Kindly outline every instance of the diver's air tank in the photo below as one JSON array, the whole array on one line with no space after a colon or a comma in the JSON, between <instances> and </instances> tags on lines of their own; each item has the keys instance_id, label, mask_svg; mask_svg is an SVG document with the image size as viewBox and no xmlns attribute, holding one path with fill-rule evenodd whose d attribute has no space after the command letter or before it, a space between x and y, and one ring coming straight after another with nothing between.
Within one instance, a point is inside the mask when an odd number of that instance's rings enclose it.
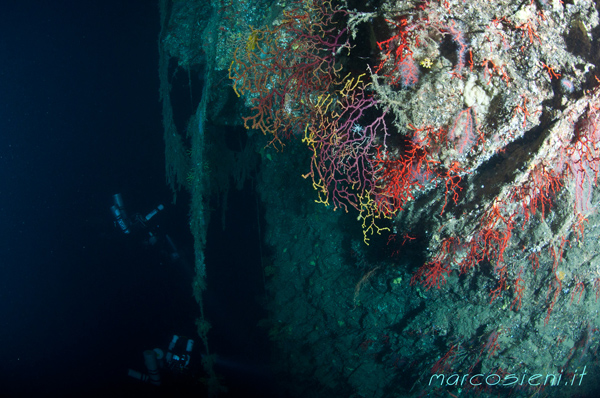
<instances>
[{"instance_id":1,"label":"diver's air tank","mask_svg":"<svg viewBox=\"0 0 600 398\"><path fill-rule=\"evenodd\" d=\"M161 379L158 367L158 355L156 351L152 350L145 350L144 353L144 357L145 363L148 373L149 383L157 386L161 384Z\"/></svg>"}]
</instances>

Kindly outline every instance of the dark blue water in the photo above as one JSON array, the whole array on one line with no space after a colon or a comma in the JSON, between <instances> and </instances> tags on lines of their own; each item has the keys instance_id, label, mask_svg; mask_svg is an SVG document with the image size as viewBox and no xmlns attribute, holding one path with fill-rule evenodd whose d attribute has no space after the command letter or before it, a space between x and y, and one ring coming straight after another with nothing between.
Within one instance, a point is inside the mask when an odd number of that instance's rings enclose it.
<instances>
[{"instance_id":1,"label":"dark blue water","mask_svg":"<svg viewBox=\"0 0 600 398\"><path fill-rule=\"evenodd\" d=\"M143 246L143 236L124 237L114 227L109 209L113 193L122 192L128 211L145 213L161 202L167 207L155 220L160 232L170 234L191 263L191 240L187 227L187 198L179 195L179 204L174 207L164 181L164 156L157 76L158 7L154 1L22 1L3 4L0 16L0 210L2 215L0 253L0 397L33 396L104 396L108 393L135 391L140 387L126 376L128 367L144 370L143 350L167 345L173 333L194 336L197 308L192 298L190 275L179 263L170 263L153 248Z\"/></svg>"}]
</instances>

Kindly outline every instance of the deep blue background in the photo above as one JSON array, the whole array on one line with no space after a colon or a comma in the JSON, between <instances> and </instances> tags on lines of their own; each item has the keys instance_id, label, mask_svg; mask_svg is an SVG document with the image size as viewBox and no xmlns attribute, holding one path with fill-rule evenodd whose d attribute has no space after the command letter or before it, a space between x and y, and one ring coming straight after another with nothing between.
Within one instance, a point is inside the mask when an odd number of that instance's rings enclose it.
<instances>
[{"instance_id":1,"label":"deep blue background","mask_svg":"<svg viewBox=\"0 0 600 398\"><path fill-rule=\"evenodd\" d=\"M191 240L187 227L187 199L181 196L178 205L173 207L164 177L164 154L157 79L159 18L156 1L30 1L4 2L0 14L0 209L1 218L0 267L0 396L67 396L104 391L118 391L128 387L127 367L143 370L142 350L167 345L172 333L194 335L196 310L188 273L164 261L135 238L127 239L115 230L109 210L113 193L121 192L129 211L145 213L161 202L167 207L157 220L162 230L171 234L191 262Z\"/></svg>"}]
</instances>

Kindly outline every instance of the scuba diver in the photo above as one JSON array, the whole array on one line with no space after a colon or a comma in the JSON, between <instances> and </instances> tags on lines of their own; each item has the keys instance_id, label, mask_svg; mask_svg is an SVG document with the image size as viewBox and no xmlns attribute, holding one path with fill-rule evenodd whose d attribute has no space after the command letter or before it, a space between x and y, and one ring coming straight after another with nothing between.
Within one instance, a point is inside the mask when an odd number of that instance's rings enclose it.
<instances>
[{"instance_id":1,"label":"scuba diver","mask_svg":"<svg viewBox=\"0 0 600 398\"><path fill-rule=\"evenodd\" d=\"M142 373L132 369L128 369L129 376L156 386L163 385L163 376L166 376L167 380L180 379L191 375L190 364L191 354L194 344L194 340L176 335L173 335L166 354L159 347L152 350L147 350L143 353L147 373Z\"/></svg>"},{"instance_id":2,"label":"scuba diver","mask_svg":"<svg viewBox=\"0 0 600 398\"><path fill-rule=\"evenodd\" d=\"M164 206L160 204L144 216L138 213L131 218L127 215L121 194L119 193L113 195L113 204L111 207L111 212L113 215L115 225L126 235L142 235L143 243L148 246L157 247L161 253L171 261L176 261L181 257L173 241L168 234L162 235L158 233L158 226L150 224L150 220L154 218L157 214L163 210Z\"/></svg>"}]
</instances>

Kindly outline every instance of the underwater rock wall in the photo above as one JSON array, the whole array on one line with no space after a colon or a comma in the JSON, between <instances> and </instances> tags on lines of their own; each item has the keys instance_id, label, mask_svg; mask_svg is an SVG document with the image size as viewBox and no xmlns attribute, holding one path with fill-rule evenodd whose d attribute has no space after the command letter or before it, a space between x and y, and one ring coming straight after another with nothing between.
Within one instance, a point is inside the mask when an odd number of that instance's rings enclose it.
<instances>
[{"instance_id":1,"label":"underwater rock wall","mask_svg":"<svg viewBox=\"0 0 600 398\"><path fill-rule=\"evenodd\" d=\"M245 1L221 5L215 71L233 86L218 85L209 119L214 124L243 124L262 162L258 188L266 214L266 242L272 250L264 261L270 294L268 327L286 390L298 396L420 396L437 393L496 395L500 394L566 396L586 393L597 386L600 268L597 256L598 222L596 189L600 158L600 93L598 8L593 1L381 1L362 4L312 1L266 2L255 8Z\"/></svg>"}]
</instances>

